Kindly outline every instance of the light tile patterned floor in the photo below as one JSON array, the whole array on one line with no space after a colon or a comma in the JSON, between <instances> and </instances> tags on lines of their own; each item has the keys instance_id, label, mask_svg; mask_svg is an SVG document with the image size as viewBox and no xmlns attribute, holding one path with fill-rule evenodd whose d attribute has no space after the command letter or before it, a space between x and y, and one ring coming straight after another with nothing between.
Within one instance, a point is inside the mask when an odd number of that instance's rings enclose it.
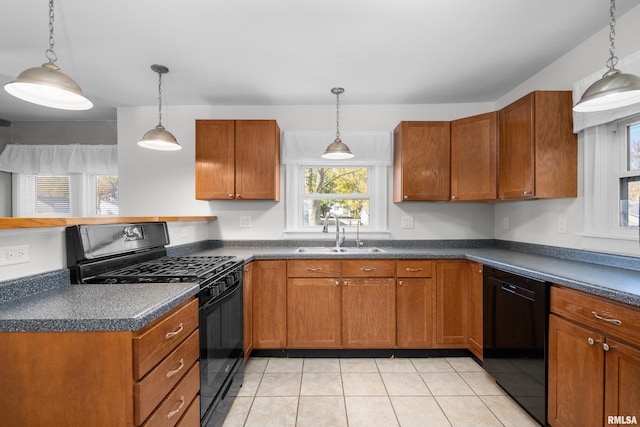
<instances>
[{"instance_id":1,"label":"light tile patterned floor","mask_svg":"<svg viewBox=\"0 0 640 427\"><path fill-rule=\"evenodd\" d=\"M472 358L364 358L342 359L310 358L250 358L246 366L243 385L224 423L224 427L368 427L511 426L516 427L539 426L536 422L496 385L494 380Z\"/></svg>"}]
</instances>

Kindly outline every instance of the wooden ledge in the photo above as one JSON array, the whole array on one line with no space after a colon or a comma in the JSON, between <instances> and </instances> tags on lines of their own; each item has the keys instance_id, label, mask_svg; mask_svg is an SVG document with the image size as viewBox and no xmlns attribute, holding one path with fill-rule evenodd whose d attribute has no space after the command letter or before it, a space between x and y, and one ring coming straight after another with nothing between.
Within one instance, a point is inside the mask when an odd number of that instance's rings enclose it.
<instances>
[{"instance_id":1,"label":"wooden ledge","mask_svg":"<svg viewBox=\"0 0 640 427\"><path fill-rule=\"evenodd\" d=\"M218 218L215 216L156 216L154 217L85 217L63 218L26 218L0 217L0 229L36 228L53 227L63 227L81 224L105 224L135 222L146 222L161 221L170 222L193 221L213 221Z\"/></svg>"}]
</instances>

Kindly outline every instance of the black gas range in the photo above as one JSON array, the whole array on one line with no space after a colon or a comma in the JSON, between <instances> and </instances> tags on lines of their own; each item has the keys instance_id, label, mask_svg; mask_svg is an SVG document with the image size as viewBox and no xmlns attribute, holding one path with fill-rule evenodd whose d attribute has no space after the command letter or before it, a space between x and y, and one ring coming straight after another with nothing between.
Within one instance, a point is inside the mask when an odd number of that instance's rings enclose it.
<instances>
[{"instance_id":1,"label":"black gas range","mask_svg":"<svg viewBox=\"0 0 640 427\"><path fill-rule=\"evenodd\" d=\"M241 384L243 377L243 316L242 285L244 261L234 256L167 256L166 246L170 243L166 222L147 222L119 224L79 225L66 228L67 262L73 283L104 284L192 282L199 284L200 380L201 422L202 426L217 426L221 425Z\"/></svg>"}]
</instances>

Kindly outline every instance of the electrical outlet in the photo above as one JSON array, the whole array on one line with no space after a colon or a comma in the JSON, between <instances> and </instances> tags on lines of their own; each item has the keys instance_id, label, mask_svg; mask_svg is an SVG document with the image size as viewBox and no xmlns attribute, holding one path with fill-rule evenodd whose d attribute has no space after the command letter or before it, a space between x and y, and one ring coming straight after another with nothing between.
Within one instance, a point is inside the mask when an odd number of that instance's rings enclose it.
<instances>
[{"instance_id":1,"label":"electrical outlet","mask_svg":"<svg viewBox=\"0 0 640 427\"><path fill-rule=\"evenodd\" d=\"M509 229L509 217L503 217L503 229Z\"/></svg>"},{"instance_id":2,"label":"electrical outlet","mask_svg":"<svg viewBox=\"0 0 640 427\"><path fill-rule=\"evenodd\" d=\"M183 227L184 228L180 228L180 237L188 237L189 234L188 229Z\"/></svg>"},{"instance_id":3,"label":"electrical outlet","mask_svg":"<svg viewBox=\"0 0 640 427\"><path fill-rule=\"evenodd\" d=\"M252 226L252 220L251 216L240 216L240 227L243 228L251 228Z\"/></svg>"},{"instance_id":4,"label":"electrical outlet","mask_svg":"<svg viewBox=\"0 0 640 427\"><path fill-rule=\"evenodd\" d=\"M558 220L558 233L563 233L563 234L567 232L566 227L567 223L566 222L566 217L559 217Z\"/></svg>"},{"instance_id":5,"label":"electrical outlet","mask_svg":"<svg viewBox=\"0 0 640 427\"><path fill-rule=\"evenodd\" d=\"M404 229L413 229L414 227L414 218L412 217L402 217L401 221L401 227Z\"/></svg>"},{"instance_id":6,"label":"electrical outlet","mask_svg":"<svg viewBox=\"0 0 640 427\"><path fill-rule=\"evenodd\" d=\"M0 247L0 265L9 265L25 263L29 262L29 245L17 245L19 246Z\"/></svg>"}]
</instances>

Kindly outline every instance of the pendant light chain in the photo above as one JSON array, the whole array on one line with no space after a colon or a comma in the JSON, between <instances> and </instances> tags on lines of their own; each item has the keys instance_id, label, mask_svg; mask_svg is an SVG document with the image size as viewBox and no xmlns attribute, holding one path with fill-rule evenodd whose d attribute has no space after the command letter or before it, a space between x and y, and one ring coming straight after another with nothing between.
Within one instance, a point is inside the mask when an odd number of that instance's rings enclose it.
<instances>
[{"instance_id":1,"label":"pendant light chain","mask_svg":"<svg viewBox=\"0 0 640 427\"><path fill-rule=\"evenodd\" d=\"M162 72L158 72L158 102L159 108L158 117L159 121L158 126L162 126L161 119L162 121Z\"/></svg>"},{"instance_id":2,"label":"pendant light chain","mask_svg":"<svg viewBox=\"0 0 640 427\"><path fill-rule=\"evenodd\" d=\"M336 137L338 140L340 136L339 123L339 93L340 92L336 93Z\"/></svg>"},{"instance_id":3,"label":"pendant light chain","mask_svg":"<svg viewBox=\"0 0 640 427\"><path fill-rule=\"evenodd\" d=\"M45 51L47 59L51 62L57 62L57 56L54 50L54 7L53 0L49 0L49 48Z\"/></svg>"},{"instance_id":4,"label":"pendant light chain","mask_svg":"<svg viewBox=\"0 0 640 427\"><path fill-rule=\"evenodd\" d=\"M615 0L611 0L610 5L610 30L609 34L610 48L610 57L607 63L610 70L613 70L617 64L618 59L615 55Z\"/></svg>"}]
</instances>

